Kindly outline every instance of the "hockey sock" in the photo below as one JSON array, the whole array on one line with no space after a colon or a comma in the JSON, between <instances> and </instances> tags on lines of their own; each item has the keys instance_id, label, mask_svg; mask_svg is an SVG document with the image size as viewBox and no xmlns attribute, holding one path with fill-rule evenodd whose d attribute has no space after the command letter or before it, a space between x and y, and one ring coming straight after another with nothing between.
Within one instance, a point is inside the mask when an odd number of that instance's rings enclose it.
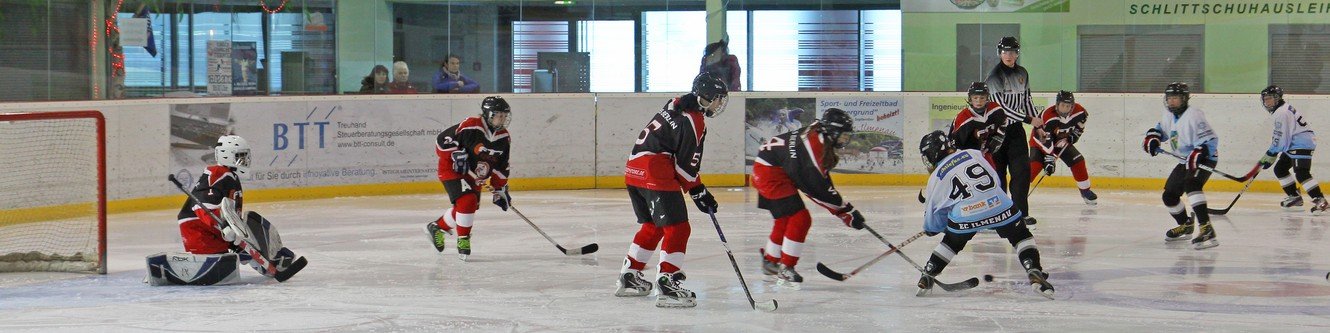
<instances>
[{"instance_id":1,"label":"hockey sock","mask_svg":"<svg viewBox=\"0 0 1330 333\"><path fill-rule=\"evenodd\" d=\"M1031 236L1022 240L1014 242L1013 246L1018 254L1018 259L1023 263L1029 262L1030 266L1024 268L1028 269L1033 268L1042 270L1039 252L1035 243L1035 239Z\"/></svg>"},{"instance_id":2,"label":"hockey sock","mask_svg":"<svg viewBox=\"0 0 1330 333\"><path fill-rule=\"evenodd\" d=\"M1290 175L1285 175L1277 178L1284 192L1289 196L1299 196L1300 194L1295 184L1295 179Z\"/></svg>"},{"instance_id":3,"label":"hockey sock","mask_svg":"<svg viewBox=\"0 0 1330 333\"><path fill-rule=\"evenodd\" d=\"M659 265L659 273L673 273L681 270L686 250L687 244L691 231L690 224L686 221L665 226L661 246L661 259Z\"/></svg>"},{"instance_id":4,"label":"hockey sock","mask_svg":"<svg viewBox=\"0 0 1330 333\"><path fill-rule=\"evenodd\" d=\"M1319 190L1319 183L1309 175L1304 179L1300 179L1303 177L1299 177L1299 181L1302 185L1303 189L1307 192L1310 197L1316 198L1323 197L1323 193Z\"/></svg>"},{"instance_id":5,"label":"hockey sock","mask_svg":"<svg viewBox=\"0 0 1330 333\"><path fill-rule=\"evenodd\" d=\"M1188 200L1193 210L1193 212L1196 216L1198 224L1209 224L1209 214L1207 208L1207 202L1204 193L1200 191L1195 191L1188 194Z\"/></svg>"},{"instance_id":6,"label":"hockey sock","mask_svg":"<svg viewBox=\"0 0 1330 333\"><path fill-rule=\"evenodd\" d=\"M454 209L450 207L436 222L436 224L440 229L445 230L451 230L455 228L456 220L456 213Z\"/></svg>"},{"instance_id":7,"label":"hockey sock","mask_svg":"<svg viewBox=\"0 0 1330 333\"><path fill-rule=\"evenodd\" d=\"M791 216L786 216L774 219L774 224L764 251L764 259L770 262L777 263L780 261L784 236L788 221Z\"/></svg>"},{"instance_id":8,"label":"hockey sock","mask_svg":"<svg viewBox=\"0 0 1330 333\"><path fill-rule=\"evenodd\" d=\"M457 225L457 236L462 237L469 236L474 220L474 214L478 207L478 195L474 194L466 194L457 199L452 210L455 212L455 221Z\"/></svg>"},{"instance_id":9,"label":"hockey sock","mask_svg":"<svg viewBox=\"0 0 1330 333\"><path fill-rule=\"evenodd\" d=\"M1085 164L1084 159L1076 163L1070 167L1073 177L1076 182L1079 189L1089 189L1091 185L1090 185L1088 173Z\"/></svg>"},{"instance_id":10,"label":"hockey sock","mask_svg":"<svg viewBox=\"0 0 1330 333\"><path fill-rule=\"evenodd\" d=\"M1181 204L1180 198L1170 196L1165 193L1164 202L1169 211L1169 213L1176 221L1178 225L1183 225L1188 223L1188 218L1185 209Z\"/></svg>"},{"instance_id":11,"label":"hockey sock","mask_svg":"<svg viewBox=\"0 0 1330 333\"><path fill-rule=\"evenodd\" d=\"M797 263L801 254L807 234L811 226L811 217L808 210L804 209L789 217L788 224L785 230L783 248L782 246L783 255L781 258L781 263L788 267L794 267Z\"/></svg>"},{"instance_id":12,"label":"hockey sock","mask_svg":"<svg viewBox=\"0 0 1330 333\"><path fill-rule=\"evenodd\" d=\"M627 255L628 264L624 267L623 272L627 272L627 270L641 270L645 268L646 261L649 260L658 243L662 240L663 230L656 227L653 222L640 223L641 227L636 234L632 243L630 243Z\"/></svg>"}]
</instances>

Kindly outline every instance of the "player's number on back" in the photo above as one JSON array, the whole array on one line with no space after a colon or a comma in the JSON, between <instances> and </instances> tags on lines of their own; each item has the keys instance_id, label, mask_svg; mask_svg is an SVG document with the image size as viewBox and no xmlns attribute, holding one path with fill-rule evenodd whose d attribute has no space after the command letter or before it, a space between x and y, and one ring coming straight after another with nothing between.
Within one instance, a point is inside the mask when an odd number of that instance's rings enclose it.
<instances>
[{"instance_id":1,"label":"player's number on back","mask_svg":"<svg viewBox=\"0 0 1330 333\"><path fill-rule=\"evenodd\" d=\"M949 198L954 200L957 199L967 199L973 196L970 190L971 185L976 191L983 192L993 189L996 185L994 178L979 164L973 164L965 170L965 174L968 178L967 181L962 181L960 176L952 178L952 189Z\"/></svg>"},{"instance_id":2,"label":"player's number on back","mask_svg":"<svg viewBox=\"0 0 1330 333\"><path fill-rule=\"evenodd\" d=\"M764 151L779 147L785 146L785 140L779 137L773 137L768 140L768 142L760 147L760 151Z\"/></svg>"},{"instance_id":3,"label":"player's number on back","mask_svg":"<svg viewBox=\"0 0 1330 333\"><path fill-rule=\"evenodd\" d=\"M635 143L635 144L640 145L644 143L648 137L651 132L662 127L662 124L658 121L653 119L648 125L647 127L642 130L640 134Z\"/></svg>"}]
</instances>

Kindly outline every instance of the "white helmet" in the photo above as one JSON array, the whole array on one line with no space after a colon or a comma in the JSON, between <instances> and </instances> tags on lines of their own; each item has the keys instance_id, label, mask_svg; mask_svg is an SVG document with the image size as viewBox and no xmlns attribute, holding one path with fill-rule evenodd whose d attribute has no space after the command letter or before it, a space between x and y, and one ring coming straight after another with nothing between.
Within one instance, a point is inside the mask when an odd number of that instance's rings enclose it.
<instances>
[{"instance_id":1,"label":"white helmet","mask_svg":"<svg viewBox=\"0 0 1330 333\"><path fill-rule=\"evenodd\" d=\"M237 172L243 174L247 172L250 164L250 146L244 138L235 135L220 136L214 149L217 164L235 168Z\"/></svg>"}]
</instances>

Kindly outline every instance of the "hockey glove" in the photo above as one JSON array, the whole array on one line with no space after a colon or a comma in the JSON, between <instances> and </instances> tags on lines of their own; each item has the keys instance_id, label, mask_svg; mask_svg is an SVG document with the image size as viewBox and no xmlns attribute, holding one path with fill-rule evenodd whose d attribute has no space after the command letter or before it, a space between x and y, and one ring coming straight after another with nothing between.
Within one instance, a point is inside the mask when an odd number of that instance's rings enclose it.
<instances>
[{"instance_id":1,"label":"hockey glove","mask_svg":"<svg viewBox=\"0 0 1330 333\"><path fill-rule=\"evenodd\" d=\"M1071 145L1079 141L1079 139L1083 134L1084 129L1081 127L1073 127L1069 130L1068 141Z\"/></svg>"},{"instance_id":2,"label":"hockey glove","mask_svg":"<svg viewBox=\"0 0 1330 333\"><path fill-rule=\"evenodd\" d=\"M468 153L464 151L458 150L451 153L452 165L452 170L456 173L464 175L468 173L470 170Z\"/></svg>"},{"instance_id":3,"label":"hockey glove","mask_svg":"<svg viewBox=\"0 0 1330 333\"><path fill-rule=\"evenodd\" d=\"M1202 160L1205 158L1204 149L1200 147L1194 149L1187 155L1186 164L1187 172L1191 175L1195 175Z\"/></svg>"},{"instance_id":4,"label":"hockey glove","mask_svg":"<svg viewBox=\"0 0 1330 333\"><path fill-rule=\"evenodd\" d=\"M493 203L504 211L507 211L509 207L511 202L511 198L508 192L508 187L505 183L505 185L499 188L494 189L493 194Z\"/></svg>"},{"instance_id":5,"label":"hockey glove","mask_svg":"<svg viewBox=\"0 0 1330 333\"><path fill-rule=\"evenodd\" d=\"M1271 152L1267 152L1258 162L1262 169L1267 169L1275 163L1277 159L1277 153L1272 154Z\"/></svg>"},{"instance_id":6,"label":"hockey glove","mask_svg":"<svg viewBox=\"0 0 1330 333\"><path fill-rule=\"evenodd\" d=\"M1005 140L1005 133L1000 128L994 127L988 131L987 139L981 143L985 152L993 153L1000 149Z\"/></svg>"},{"instance_id":7,"label":"hockey glove","mask_svg":"<svg viewBox=\"0 0 1330 333\"><path fill-rule=\"evenodd\" d=\"M857 230L861 230L865 228L865 218L860 212L851 205L847 204L845 208L835 214L836 216L842 220L845 225Z\"/></svg>"},{"instance_id":8,"label":"hockey glove","mask_svg":"<svg viewBox=\"0 0 1330 333\"><path fill-rule=\"evenodd\" d=\"M704 185L700 184L689 191L692 199L699 210L708 213L715 213L718 209L718 205L714 197L707 189Z\"/></svg>"},{"instance_id":9,"label":"hockey glove","mask_svg":"<svg viewBox=\"0 0 1330 333\"><path fill-rule=\"evenodd\" d=\"M1052 175L1055 171L1056 162L1057 156L1050 154L1044 156L1043 162L1044 164L1044 170L1047 175Z\"/></svg>"},{"instance_id":10,"label":"hockey glove","mask_svg":"<svg viewBox=\"0 0 1330 333\"><path fill-rule=\"evenodd\" d=\"M1152 128L1147 133L1144 139L1143 144L1143 150L1152 156L1157 156L1160 150L1161 143L1162 133L1157 130Z\"/></svg>"}]
</instances>

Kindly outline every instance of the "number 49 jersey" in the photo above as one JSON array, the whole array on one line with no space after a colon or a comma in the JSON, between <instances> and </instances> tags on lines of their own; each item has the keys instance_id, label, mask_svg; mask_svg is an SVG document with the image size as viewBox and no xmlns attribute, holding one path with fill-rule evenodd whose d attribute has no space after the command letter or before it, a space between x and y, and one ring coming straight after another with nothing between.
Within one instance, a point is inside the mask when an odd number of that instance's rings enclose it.
<instances>
[{"instance_id":1,"label":"number 49 jersey","mask_svg":"<svg viewBox=\"0 0 1330 333\"><path fill-rule=\"evenodd\" d=\"M928 179L926 191L926 208L924 214L924 231L941 233L944 229L953 233L971 233L1003 226L1018 220L1022 217L1022 213L1014 207L1013 202L1003 191L996 177L997 173L978 150L967 149L958 151L943 159Z\"/></svg>"}]
</instances>

